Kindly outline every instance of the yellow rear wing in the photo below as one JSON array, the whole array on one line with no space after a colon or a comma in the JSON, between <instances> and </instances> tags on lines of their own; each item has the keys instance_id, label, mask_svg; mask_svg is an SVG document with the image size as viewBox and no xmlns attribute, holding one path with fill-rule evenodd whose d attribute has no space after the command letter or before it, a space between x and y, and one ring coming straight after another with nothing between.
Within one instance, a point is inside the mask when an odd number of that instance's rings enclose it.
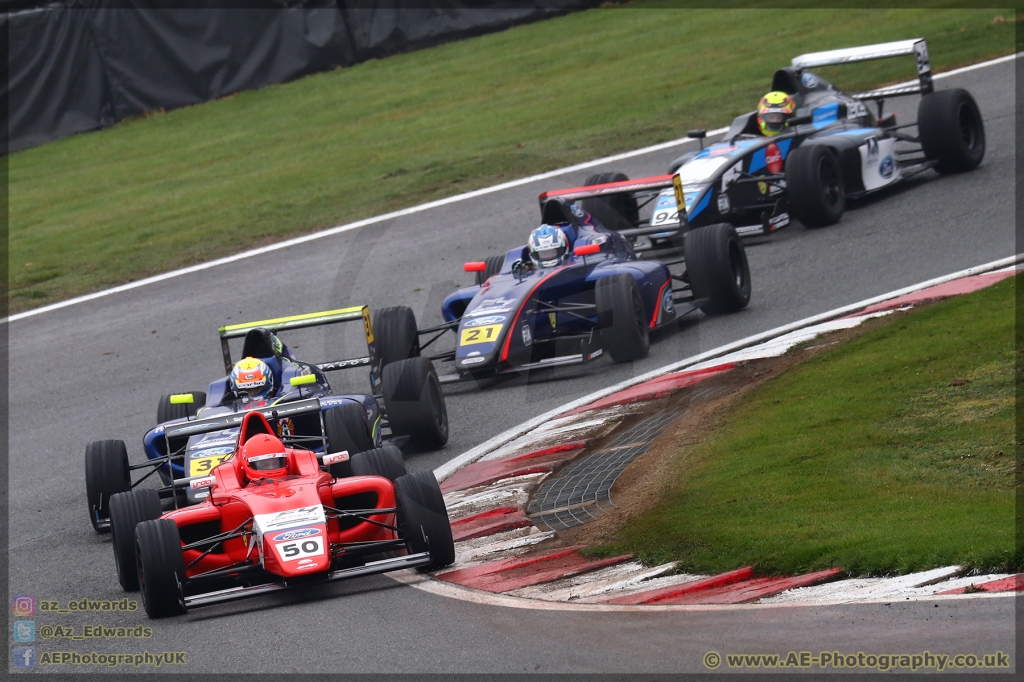
<instances>
[{"instance_id":1,"label":"yellow rear wing","mask_svg":"<svg viewBox=\"0 0 1024 682\"><path fill-rule=\"evenodd\" d=\"M368 365L371 369L371 383L376 386L379 373L377 365L374 338L369 307L363 305L339 309L226 325L218 328L226 371L230 372L233 363L230 355L229 340L243 337L253 329L263 328L275 334L284 331L357 321L362 320L368 351L368 356L321 363L316 364L324 372Z\"/></svg>"}]
</instances>

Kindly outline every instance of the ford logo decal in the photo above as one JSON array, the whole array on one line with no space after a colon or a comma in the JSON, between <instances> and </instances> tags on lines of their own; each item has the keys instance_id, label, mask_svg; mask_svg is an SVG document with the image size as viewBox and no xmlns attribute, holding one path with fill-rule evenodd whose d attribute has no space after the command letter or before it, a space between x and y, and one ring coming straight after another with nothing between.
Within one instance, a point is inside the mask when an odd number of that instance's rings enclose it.
<instances>
[{"instance_id":1,"label":"ford logo decal","mask_svg":"<svg viewBox=\"0 0 1024 682\"><path fill-rule=\"evenodd\" d=\"M321 533L320 529L310 528L305 528L283 532L273 537L273 542L281 542L290 541L310 537Z\"/></svg>"},{"instance_id":2,"label":"ford logo decal","mask_svg":"<svg viewBox=\"0 0 1024 682\"><path fill-rule=\"evenodd\" d=\"M886 156L879 165L879 172L882 177L886 179L890 178L893 174L894 168L894 163L891 156Z\"/></svg>"}]
</instances>

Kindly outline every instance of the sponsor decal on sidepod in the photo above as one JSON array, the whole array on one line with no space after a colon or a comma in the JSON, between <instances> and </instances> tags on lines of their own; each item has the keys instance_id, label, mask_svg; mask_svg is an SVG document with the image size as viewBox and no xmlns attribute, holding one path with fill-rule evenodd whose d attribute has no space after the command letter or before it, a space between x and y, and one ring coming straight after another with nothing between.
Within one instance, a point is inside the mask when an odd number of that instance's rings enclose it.
<instances>
[{"instance_id":1,"label":"sponsor decal on sidepod","mask_svg":"<svg viewBox=\"0 0 1024 682\"><path fill-rule=\"evenodd\" d=\"M214 484L216 480L214 476L209 476L198 479L190 480L190 489L195 490L208 487Z\"/></svg>"},{"instance_id":2,"label":"sponsor decal on sidepod","mask_svg":"<svg viewBox=\"0 0 1024 682\"><path fill-rule=\"evenodd\" d=\"M782 172L783 168L783 160L781 151L775 143L770 143L766 149L765 160L769 172L773 174L778 174Z\"/></svg>"},{"instance_id":3,"label":"sponsor decal on sidepod","mask_svg":"<svg viewBox=\"0 0 1024 682\"><path fill-rule=\"evenodd\" d=\"M326 466L340 462L350 461L349 451L342 451L337 453L332 453L324 455L322 460L324 465Z\"/></svg>"}]
</instances>

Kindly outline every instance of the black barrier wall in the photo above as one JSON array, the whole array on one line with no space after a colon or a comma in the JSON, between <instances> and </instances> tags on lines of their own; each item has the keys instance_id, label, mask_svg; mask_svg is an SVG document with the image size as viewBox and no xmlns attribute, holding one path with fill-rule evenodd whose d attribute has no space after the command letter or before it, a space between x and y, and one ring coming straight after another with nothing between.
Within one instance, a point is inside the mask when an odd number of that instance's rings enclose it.
<instances>
[{"instance_id":1,"label":"black barrier wall","mask_svg":"<svg viewBox=\"0 0 1024 682\"><path fill-rule=\"evenodd\" d=\"M249 2L247 8L159 9L121 0L62 3L0 15L0 35L9 35L9 112L6 149L14 152L73 134L98 129L149 111L181 107L355 63L493 31L594 5L594 0L530 0L474 2L472 8L463 0L327 0L265 4Z\"/></svg>"}]
</instances>

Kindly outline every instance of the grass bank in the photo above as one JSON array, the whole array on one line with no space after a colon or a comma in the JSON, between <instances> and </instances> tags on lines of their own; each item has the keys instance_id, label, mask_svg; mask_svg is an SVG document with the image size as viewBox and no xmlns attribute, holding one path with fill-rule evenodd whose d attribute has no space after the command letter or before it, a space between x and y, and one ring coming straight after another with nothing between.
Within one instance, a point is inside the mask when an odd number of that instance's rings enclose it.
<instances>
[{"instance_id":1,"label":"grass bank","mask_svg":"<svg viewBox=\"0 0 1024 682\"><path fill-rule=\"evenodd\" d=\"M1011 278L984 290L913 311L823 353L754 389L727 409L721 425L700 444L677 455L672 476L658 504L628 523L600 553L632 552L651 562L679 561L686 571L713 573L751 564L763 572L796 573L839 566L859 574L913 571L947 565L1022 570L1024 559L1015 548L1015 279Z\"/></svg>"},{"instance_id":2,"label":"grass bank","mask_svg":"<svg viewBox=\"0 0 1024 682\"><path fill-rule=\"evenodd\" d=\"M752 107L769 86L772 71L802 52L921 36L927 37L934 69L942 70L1014 51L1014 14L1008 10L682 10L655 6L596 9L489 35L333 71L196 106L126 121L108 130L76 136L10 155L10 310L16 312L300 234L531 174L685 135L687 128L719 126ZM852 66L840 84L855 88L912 77L910 58Z\"/></svg>"}]
</instances>

